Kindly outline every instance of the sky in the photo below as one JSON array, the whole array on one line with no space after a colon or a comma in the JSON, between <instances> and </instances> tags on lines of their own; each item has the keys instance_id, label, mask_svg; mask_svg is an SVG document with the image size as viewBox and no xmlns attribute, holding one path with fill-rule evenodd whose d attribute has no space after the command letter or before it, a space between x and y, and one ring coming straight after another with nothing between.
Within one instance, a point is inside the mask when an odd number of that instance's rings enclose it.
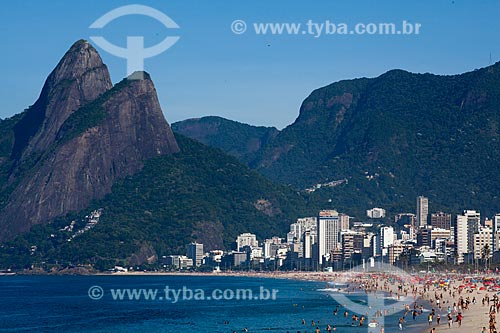
<instances>
[{"instance_id":1,"label":"sky","mask_svg":"<svg viewBox=\"0 0 500 333\"><path fill-rule=\"evenodd\" d=\"M267 0L237 1L140 1L89 0L85 1L16 1L3 2L0 14L1 62L5 80L0 83L0 118L5 118L21 112L36 101L46 78L64 54L75 41L101 35L114 45L126 47L127 36L143 36L146 47L153 46L169 36L179 36L179 40L165 52L144 60L144 67L154 82L165 117L170 123L190 118L215 115L246 123L284 128L296 119L302 102L313 90L340 80L362 77L375 77L396 68L418 73L457 74L483 67L500 60L500 1L427 0L387 1L319 0L315 1ZM167 28L154 18L138 14L119 17L100 30L88 27L100 17L113 9L130 4L139 4L154 8L168 16L178 25L178 29ZM343 25L351 30L358 24L379 27L379 23L394 23L399 31L403 21L414 26L420 25L418 34L339 33ZM92 42L108 67L114 84L127 75L127 61L107 52ZM301 24L297 34L257 34L255 24L278 23ZM246 32L241 33L241 24L236 26L236 19L246 22ZM314 28L324 24L320 36ZM337 33L331 33L334 25Z\"/></svg>"}]
</instances>

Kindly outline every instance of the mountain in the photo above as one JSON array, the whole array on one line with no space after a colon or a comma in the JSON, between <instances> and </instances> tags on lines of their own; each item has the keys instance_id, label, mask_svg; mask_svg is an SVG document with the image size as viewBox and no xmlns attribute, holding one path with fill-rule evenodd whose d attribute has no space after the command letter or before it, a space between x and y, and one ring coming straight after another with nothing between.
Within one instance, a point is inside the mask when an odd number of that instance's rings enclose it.
<instances>
[{"instance_id":1,"label":"mountain","mask_svg":"<svg viewBox=\"0 0 500 333\"><path fill-rule=\"evenodd\" d=\"M341 81L313 91L303 102L297 119L255 153L249 162L246 156L241 159L272 180L302 189L321 183L348 180L337 186L323 188L315 194L332 200L332 204L341 210L361 218L368 207L382 206L392 213L415 210L415 197L423 194L430 198L431 211L442 209L455 213L467 208L479 209L484 214L490 215L499 212L500 169L496 167L500 162L500 62L492 66L459 75L446 76L410 73L402 70L392 70L378 77Z\"/></svg>"},{"instance_id":2,"label":"mountain","mask_svg":"<svg viewBox=\"0 0 500 333\"><path fill-rule=\"evenodd\" d=\"M91 264L104 270L115 265L139 265L161 255L185 253L185 245L194 240L204 244L204 250L229 248L241 232L255 232L259 239L283 234L289 227L289 223L304 214L315 214L318 208L308 202L307 197L286 187L275 184L221 151L176 134L180 149L179 153L158 156L146 161L142 170L116 183L111 192L102 199L94 202L85 211L56 219L53 223L34 226L30 232L21 235L0 247L0 267L20 268L27 267L34 263L46 262L49 267L57 262L63 265ZM102 216L93 228L84 233L86 222L85 216L98 209L102 209Z\"/></svg>"},{"instance_id":3,"label":"mountain","mask_svg":"<svg viewBox=\"0 0 500 333\"><path fill-rule=\"evenodd\" d=\"M113 87L106 67L95 49L87 41L79 41L72 46L49 76L36 103L22 113L0 121L0 268L25 268L41 262L69 266L75 264L90 264L103 270L116 264L137 265L157 259L159 255L184 253L186 244L194 240L202 241L207 249L228 248L240 232L254 232L261 238L285 233L289 223L304 214L313 214L317 210L307 197L287 187L275 184L222 151L173 133L161 110L153 83L146 72L142 80L124 79Z\"/></svg>"},{"instance_id":4,"label":"mountain","mask_svg":"<svg viewBox=\"0 0 500 333\"><path fill-rule=\"evenodd\" d=\"M0 218L0 239L7 239L21 232L27 231L35 224L46 223L55 217L87 207L92 200L100 198L111 191L111 187L117 180L141 170L144 160L162 154L174 153L179 150L172 132L162 113L153 84L148 75L145 80L125 80L113 87L106 67L95 49L87 41L79 41L72 46L49 76L37 101L21 115L12 128L13 140L9 158L3 162L3 192L5 200Z\"/></svg>"},{"instance_id":5,"label":"mountain","mask_svg":"<svg viewBox=\"0 0 500 333\"><path fill-rule=\"evenodd\" d=\"M51 73L44 84L39 99L25 113L14 129L15 138L12 153L15 157L23 154L25 158L30 155L47 150L54 141L60 128L70 115L81 106L94 100L112 87L111 80L107 69L96 50L88 43L82 40L74 44Z\"/></svg>"},{"instance_id":6,"label":"mountain","mask_svg":"<svg viewBox=\"0 0 500 333\"><path fill-rule=\"evenodd\" d=\"M190 119L178 122L172 124L172 129L176 132L199 141L207 145L221 149L234 156L246 163L249 163L256 158L255 154L271 140L277 136L279 132L275 127L253 126L215 116L209 116L200 118Z\"/></svg>"}]
</instances>

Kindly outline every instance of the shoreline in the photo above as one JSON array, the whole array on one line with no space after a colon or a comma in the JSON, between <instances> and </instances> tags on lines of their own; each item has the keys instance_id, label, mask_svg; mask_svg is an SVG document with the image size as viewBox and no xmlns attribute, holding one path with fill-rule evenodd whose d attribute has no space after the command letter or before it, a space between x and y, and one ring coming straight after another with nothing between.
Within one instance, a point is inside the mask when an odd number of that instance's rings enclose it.
<instances>
[{"instance_id":1,"label":"shoreline","mask_svg":"<svg viewBox=\"0 0 500 333\"><path fill-rule=\"evenodd\" d=\"M491 298L498 293L494 291L487 291L488 287L483 284L484 278L491 276L486 274L473 276L467 276L463 274L409 274L396 272L259 272L231 272L126 272L79 274L71 274L81 276L108 276L112 277L121 276L188 276L211 277L230 277L280 279L311 282L332 283L346 281L351 285L352 290L374 293L380 292L389 294L392 298L406 295L407 299L396 303L394 309L406 302L405 307L415 303L425 310L413 321L411 311L407 312L403 329L407 332L429 333L431 328L435 328L435 332L481 332L483 327L489 328L489 304L482 305L483 298L487 295ZM441 322L438 326L434 317L432 324L428 325L427 316L433 308L441 317ZM467 309L457 309L452 305L462 298L471 300ZM397 317L393 314L403 315L405 309L401 308L383 315L385 317ZM452 308L453 318L453 326L449 329L447 317L448 307ZM462 325L459 329L455 321L459 310L463 315ZM378 328L370 329L365 326L368 332L378 333L383 331ZM377 319L370 313L366 312L368 320ZM436 306L436 299L440 299L441 309ZM42 274L16 274L15 276L38 275ZM68 274L45 274L50 276ZM395 322L391 321L390 326L394 326ZM402 277L401 281L397 280Z\"/></svg>"}]
</instances>

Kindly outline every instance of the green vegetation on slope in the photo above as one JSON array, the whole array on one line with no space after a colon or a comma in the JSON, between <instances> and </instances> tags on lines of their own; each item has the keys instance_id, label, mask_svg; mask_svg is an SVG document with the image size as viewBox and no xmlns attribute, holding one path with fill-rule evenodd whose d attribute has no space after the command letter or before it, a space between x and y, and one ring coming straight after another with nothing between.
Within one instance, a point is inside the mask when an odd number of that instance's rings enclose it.
<instances>
[{"instance_id":1,"label":"green vegetation on slope","mask_svg":"<svg viewBox=\"0 0 500 333\"><path fill-rule=\"evenodd\" d=\"M255 159L255 154L279 133L277 129L273 127L253 126L215 116L211 116L194 119L190 119L172 124L172 129L176 132L201 142L209 146L219 148L243 161L243 162L248 163Z\"/></svg>"},{"instance_id":2,"label":"green vegetation on slope","mask_svg":"<svg viewBox=\"0 0 500 333\"><path fill-rule=\"evenodd\" d=\"M81 107L68 117L62 126L58 134L58 144L64 143L78 136L83 133L88 129L99 125L108 117L103 105L107 101L115 94L129 85L131 81L125 78L95 100Z\"/></svg>"},{"instance_id":3,"label":"green vegetation on slope","mask_svg":"<svg viewBox=\"0 0 500 333\"><path fill-rule=\"evenodd\" d=\"M30 233L17 237L14 241L4 244L0 254L0 267L7 267L16 264L23 266L36 262L57 260L61 263L94 263L101 267L125 260L144 246L152 246L158 255L184 253L186 244L195 239L204 242L211 242L211 247L229 247L240 232L255 232L260 239L276 235L283 235L295 218L308 214L315 214L317 208L309 207L304 197L286 187L276 185L244 166L234 158L187 138L177 135L181 153L157 157L146 162L142 171L116 184L112 193L79 214L58 220L51 224L43 226L35 226ZM60 230L73 219L79 220L93 208L103 208L103 216L97 226L71 242L66 241L68 233ZM35 255L29 255L32 245L38 246ZM258 200L266 200L266 204L255 207Z\"/></svg>"},{"instance_id":4,"label":"green vegetation on slope","mask_svg":"<svg viewBox=\"0 0 500 333\"><path fill-rule=\"evenodd\" d=\"M499 190L500 186L500 121L500 62L492 66L461 75L443 76L428 74L414 74L399 70L390 71L376 78L341 81L316 90L302 103L299 117L293 124L284 129L258 152L239 158L272 180L301 189L334 180L349 179L348 184L319 190L313 197L330 198L335 208L363 219L365 210L374 206L382 206L392 213L415 210L415 199L419 194L430 197L431 211L442 209L455 214L464 209L479 209L485 216L500 212Z\"/></svg>"},{"instance_id":5,"label":"green vegetation on slope","mask_svg":"<svg viewBox=\"0 0 500 333\"><path fill-rule=\"evenodd\" d=\"M392 212L415 211L415 197L422 194L430 197L431 211L444 210L455 214L464 209L479 209L486 216L499 212L498 190L500 186L500 170L494 166L500 164L500 132L498 126L500 118L500 66L490 68L458 76L441 77L428 74L417 75L399 71L392 71L373 81L363 95L352 117L346 121L339 134L339 138L331 155L326 155L323 164L325 177L350 177L349 186L337 189L334 202L345 210L365 208L382 205Z\"/></svg>"}]
</instances>

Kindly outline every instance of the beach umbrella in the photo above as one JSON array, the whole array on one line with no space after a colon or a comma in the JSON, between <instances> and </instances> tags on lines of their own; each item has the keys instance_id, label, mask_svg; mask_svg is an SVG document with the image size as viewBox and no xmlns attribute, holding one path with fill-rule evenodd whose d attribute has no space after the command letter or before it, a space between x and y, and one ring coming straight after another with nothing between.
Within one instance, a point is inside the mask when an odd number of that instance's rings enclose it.
<instances>
[{"instance_id":1,"label":"beach umbrella","mask_svg":"<svg viewBox=\"0 0 500 333\"><path fill-rule=\"evenodd\" d=\"M486 290L486 288L484 287L480 287L479 290Z\"/></svg>"}]
</instances>

